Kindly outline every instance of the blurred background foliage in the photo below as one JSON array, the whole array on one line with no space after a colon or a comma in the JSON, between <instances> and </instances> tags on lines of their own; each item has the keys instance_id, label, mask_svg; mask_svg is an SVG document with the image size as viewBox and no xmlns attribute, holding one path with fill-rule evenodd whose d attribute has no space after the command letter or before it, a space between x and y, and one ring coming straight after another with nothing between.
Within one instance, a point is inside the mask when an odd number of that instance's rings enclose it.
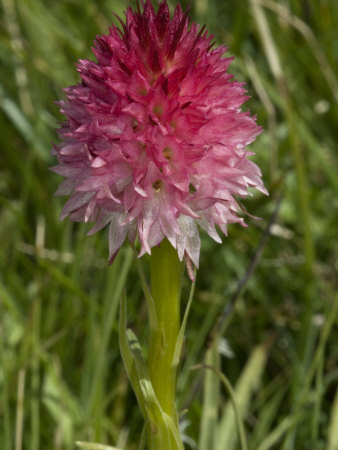
<instances>
[{"instance_id":1,"label":"blurred background foliage","mask_svg":"<svg viewBox=\"0 0 338 450\"><path fill-rule=\"evenodd\" d=\"M229 226L229 235L220 246L204 235L198 276L178 385L178 402L182 415L182 428L188 448L204 450L230 450L240 448L231 403L213 373L190 368L204 361L221 368L234 387L240 413L244 421L249 450L338 449L338 364L337 293L338 159L336 143L338 136L338 2L332 0L191 0L191 18L208 26L217 43L226 43L235 59L230 68L237 79L246 82L251 99L246 107L256 114L265 131L251 147L271 196L255 195L243 202L243 207L263 220L246 219L250 227ZM61 179L47 169L56 162L50 155L51 143L58 141L54 129L62 118L54 101L63 97L62 88L79 80L74 64L80 58L92 58L90 47L96 35L106 32L115 12L122 16L128 1L24 0L0 0L0 338L0 446L1 450L73 449L77 440L98 442L136 450L142 424L140 413L124 372L118 350L117 317L120 294L126 284L130 325L144 343L147 339L145 303L131 250L125 246L112 266L107 266L107 231L86 238L89 225L58 221L63 199L52 197ZM186 303L190 282L184 280L182 307ZM207 351L213 338L218 345Z\"/></svg>"}]
</instances>

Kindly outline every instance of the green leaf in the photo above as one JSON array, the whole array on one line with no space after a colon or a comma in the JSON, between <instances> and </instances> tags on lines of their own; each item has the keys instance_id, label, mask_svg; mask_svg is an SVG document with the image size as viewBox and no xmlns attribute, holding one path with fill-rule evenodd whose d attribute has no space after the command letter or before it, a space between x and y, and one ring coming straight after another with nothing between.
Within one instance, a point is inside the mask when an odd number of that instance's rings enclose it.
<instances>
[{"instance_id":1,"label":"green leaf","mask_svg":"<svg viewBox=\"0 0 338 450\"><path fill-rule=\"evenodd\" d=\"M190 310L193 298L195 288L196 280L196 268L195 270L195 274L194 278L195 280L191 285L191 287L188 302L185 311L180 330L178 336L175 349L173 360L173 367L177 367L179 364L182 348L186 325Z\"/></svg>"},{"instance_id":2,"label":"green leaf","mask_svg":"<svg viewBox=\"0 0 338 450\"><path fill-rule=\"evenodd\" d=\"M146 423L143 428L141 436L139 445L138 450L144 450L146 445L146 441L147 431L148 424Z\"/></svg>"},{"instance_id":3,"label":"green leaf","mask_svg":"<svg viewBox=\"0 0 338 450\"><path fill-rule=\"evenodd\" d=\"M148 308L149 320L151 327L156 328L157 328L158 324L158 322L154 300L152 296L151 291L147 283L143 268L142 261L138 258L136 258L137 265L138 271L140 278L142 289L146 299Z\"/></svg>"},{"instance_id":4,"label":"green leaf","mask_svg":"<svg viewBox=\"0 0 338 450\"><path fill-rule=\"evenodd\" d=\"M151 382L146 364L143 357L142 350L136 336L130 329L126 330L126 324L127 312L125 295L121 299L119 335L121 353L125 367L144 417L147 426L151 426L151 431L156 437L151 442L158 448L168 448L168 443L172 442L173 437L178 450L184 450L177 435L178 431L174 425L171 418L163 412L158 401Z\"/></svg>"},{"instance_id":5,"label":"green leaf","mask_svg":"<svg viewBox=\"0 0 338 450\"><path fill-rule=\"evenodd\" d=\"M121 298L120 309L119 332L119 340L120 350L123 361L126 371L143 414L144 419L147 421L148 417L146 409L144 403L142 390L139 381L134 358L133 354L130 348L126 326L127 324L127 311L125 294L124 292Z\"/></svg>"},{"instance_id":6,"label":"green leaf","mask_svg":"<svg viewBox=\"0 0 338 450\"><path fill-rule=\"evenodd\" d=\"M153 424L157 423L163 419L163 413L160 405L157 399L151 382L146 364L144 360L141 348L136 336L135 335L132 330L128 329L127 332L127 336L131 352L134 358L136 368L138 377L138 380L142 394L142 399L144 406L146 410L149 421Z\"/></svg>"},{"instance_id":7,"label":"green leaf","mask_svg":"<svg viewBox=\"0 0 338 450\"><path fill-rule=\"evenodd\" d=\"M177 430L171 418L163 412L161 407L158 401L150 379L147 366L143 357L142 350L136 336L131 330L127 330L127 334L131 351L133 353L139 381L143 396L143 400L145 408L148 414L149 424L158 434L159 440L158 438L159 448L165 447L160 442L172 442L171 436L172 438L173 436L178 450L184 450Z\"/></svg>"}]
</instances>

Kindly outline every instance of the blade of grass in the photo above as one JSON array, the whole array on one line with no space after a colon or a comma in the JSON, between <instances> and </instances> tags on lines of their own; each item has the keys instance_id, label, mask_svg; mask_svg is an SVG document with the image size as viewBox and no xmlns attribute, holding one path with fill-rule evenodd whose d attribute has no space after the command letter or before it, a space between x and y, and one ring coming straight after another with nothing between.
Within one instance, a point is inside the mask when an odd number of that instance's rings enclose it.
<instances>
[{"instance_id":1,"label":"blade of grass","mask_svg":"<svg viewBox=\"0 0 338 450\"><path fill-rule=\"evenodd\" d=\"M294 440L294 428L298 421L301 412L307 399L308 399L311 394L311 385L318 370L320 370L321 361L323 360L328 339L331 331L336 319L338 311L338 294L336 294L332 305L328 303L325 318L325 323L321 331L319 338L319 342L317 347L310 367L298 396L296 398L294 402L293 414L291 417L291 426L289 427L289 431L286 437L283 448L284 449L292 448Z\"/></svg>"},{"instance_id":2,"label":"blade of grass","mask_svg":"<svg viewBox=\"0 0 338 450\"><path fill-rule=\"evenodd\" d=\"M274 396L268 401L264 403L258 416L257 421L254 428L252 437L250 438L251 448L256 449L258 448L260 443L262 443L269 434L269 432L273 427L273 423L278 422L278 420L280 413L281 404L285 397L286 389L280 386Z\"/></svg>"},{"instance_id":3,"label":"blade of grass","mask_svg":"<svg viewBox=\"0 0 338 450\"><path fill-rule=\"evenodd\" d=\"M76 446L86 450L123 450L116 447L112 447L112 446L89 442L76 441Z\"/></svg>"},{"instance_id":4,"label":"blade of grass","mask_svg":"<svg viewBox=\"0 0 338 450\"><path fill-rule=\"evenodd\" d=\"M198 448L201 450L210 450L215 448L216 430L218 415L220 384L220 377L218 373L220 365L220 355L218 349L218 339L215 339L212 346L207 350L205 358L205 365L199 366L194 366L194 368L200 367L213 368L216 370L208 370L205 375L204 384L204 391L201 422Z\"/></svg>"},{"instance_id":5,"label":"blade of grass","mask_svg":"<svg viewBox=\"0 0 338 450\"><path fill-rule=\"evenodd\" d=\"M15 450L22 450L23 436L23 430L24 408L25 387L25 383L26 371L22 369L19 371L18 378L17 403L16 418L15 441Z\"/></svg>"},{"instance_id":6,"label":"blade of grass","mask_svg":"<svg viewBox=\"0 0 338 450\"><path fill-rule=\"evenodd\" d=\"M197 368L201 367L212 370L218 377L221 380L227 391L231 400L236 420L237 429L241 448L241 450L247 450L248 447L247 444L244 426L241 417L238 407L236 399L236 395L227 377L217 369L213 366L208 365L205 364L201 365L197 365L192 368ZM215 443L211 440L211 447L205 447L210 449L215 447Z\"/></svg>"},{"instance_id":7,"label":"blade of grass","mask_svg":"<svg viewBox=\"0 0 338 450\"><path fill-rule=\"evenodd\" d=\"M31 398L31 412L30 416L31 422L31 433L30 446L31 450L35 450L39 448L40 434L40 400L38 395L40 384L40 361L38 357L34 357L31 362L31 389L34 394ZM37 353L40 346L41 301L39 294L35 299L33 305L33 311L32 326L33 330L32 354Z\"/></svg>"},{"instance_id":8,"label":"blade of grass","mask_svg":"<svg viewBox=\"0 0 338 450\"><path fill-rule=\"evenodd\" d=\"M0 408L0 418L2 415L3 429L3 440L4 450L10 450L13 448L12 441L12 432L11 415L9 399L9 392L8 379L9 381L6 356L5 348L3 330L0 326L0 375L2 379L1 386L1 400L2 408Z\"/></svg>"},{"instance_id":9,"label":"blade of grass","mask_svg":"<svg viewBox=\"0 0 338 450\"><path fill-rule=\"evenodd\" d=\"M239 413L242 419L248 414L251 398L253 394L256 390L261 380L267 357L267 349L263 346L257 346L252 352L248 361L239 378L235 388L235 396ZM215 450L232 450L235 446L238 437L234 431L236 418L231 405L227 404L224 409L220 420L217 429L215 441Z\"/></svg>"},{"instance_id":10,"label":"blade of grass","mask_svg":"<svg viewBox=\"0 0 338 450\"><path fill-rule=\"evenodd\" d=\"M330 417L330 421L328 437L328 443L327 450L337 450L338 448L338 390L337 388L331 411Z\"/></svg>"},{"instance_id":11,"label":"blade of grass","mask_svg":"<svg viewBox=\"0 0 338 450\"><path fill-rule=\"evenodd\" d=\"M289 416L283 419L273 431L266 436L263 442L259 446L257 450L268 450L270 449L281 440L285 433L299 421L300 416Z\"/></svg>"},{"instance_id":12,"label":"blade of grass","mask_svg":"<svg viewBox=\"0 0 338 450\"><path fill-rule=\"evenodd\" d=\"M307 41L309 49L313 52L318 64L318 68L322 71L335 99L336 103L338 103L338 80L328 61L322 48L318 42L315 35L309 26L305 22L295 15L291 13L289 9L282 4L269 0L255 0L263 6L273 11L293 27L299 31Z\"/></svg>"},{"instance_id":13,"label":"blade of grass","mask_svg":"<svg viewBox=\"0 0 338 450\"><path fill-rule=\"evenodd\" d=\"M280 59L278 50L274 40L264 11L259 0L250 0L253 13L270 68L278 84L281 93L281 97L284 99L283 110L289 130L289 139L292 151L297 179L299 198L299 204L301 220L303 225L302 230L303 235L304 261L303 267L304 287L303 297L305 305L303 310L302 321L301 336L299 340L298 351L300 358L299 376L294 375L293 390L293 396L296 397L299 392L299 384L307 372L311 360L311 356L315 343L315 330L312 323L312 319L315 303L315 293L316 293L313 273L314 267L315 254L312 227L310 200L310 188L305 163L304 149L297 130L297 115L289 94L287 81L284 74L281 69ZM284 449L292 449L296 434L296 430L293 426L288 436L289 443Z\"/></svg>"},{"instance_id":14,"label":"blade of grass","mask_svg":"<svg viewBox=\"0 0 338 450\"><path fill-rule=\"evenodd\" d=\"M58 428L65 446L67 449L72 448L74 441L76 424L82 423L83 411L81 406L66 384L62 377L62 374L57 366L57 362L46 356L44 365L45 369L43 386L42 391L42 401L44 406L54 421Z\"/></svg>"},{"instance_id":15,"label":"blade of grass","mask_svg":"<svg viewBox=\"0 0 338 450\"><path fill-rule=\"evenodd\" d=\"M106 354L110 338L114 325L117 313L121 295L125 285L127 277L131 264L133 256L131 249L125 249L124 258L119 275L117 278L114 292L109 304L109 308L104 318L103 328L103 332L99 349L98 350L92 383L88 397L86 407L86 414L89 420L93 411L97 390L99 385L103 378L106 364Z\"/></svg>"}]
</instances>

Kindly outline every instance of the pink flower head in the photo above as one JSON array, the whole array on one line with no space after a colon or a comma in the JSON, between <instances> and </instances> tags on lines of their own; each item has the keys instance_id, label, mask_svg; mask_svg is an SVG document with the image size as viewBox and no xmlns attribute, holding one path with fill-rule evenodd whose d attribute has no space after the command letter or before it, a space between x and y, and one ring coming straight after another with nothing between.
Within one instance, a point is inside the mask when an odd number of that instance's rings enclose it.
<instances>
[{"instance_id":1,"label":"pink flower head","mask_svg":"<svg viewBox=\"0 0 338 450\"><path fill-rule=\"evenodd\" d=\"M187 14L178 5L171 20L166 0L161 3L156 14L150 0L146 0L136 12L128 7L125 24L119 18L121 29L112 24L108 35L98 36L92 49L97 61L80 60L77 68L83 82L65 89L67 99L59 102L61 111L68 118L58 131L63 143L54 147L59 163L53 170L66 178L57 191L56 195L71 195L61 212L61 219L68 215L73 221L96 222L89 235L110 224L109 233L110 261L112 261L127 236L132 243L138 237L141 244L140 254L148 253L165 238L176 248L181 261L185 254L198 268L200 248L199 225L217 242L221 242L215 226L227 235L227 224L237 222L244 224L243 219L237 216L239 207L233 196L242 197L249 195L248 186L266 193L259 168L247 158L246 146L252 142L261 131L249 113L240 110L247 97L243 84L233 80L227 71L232 58L223 58L226 47L213 48L212 36L196 23L188 24Z\"/></svg>"}]
</instances>

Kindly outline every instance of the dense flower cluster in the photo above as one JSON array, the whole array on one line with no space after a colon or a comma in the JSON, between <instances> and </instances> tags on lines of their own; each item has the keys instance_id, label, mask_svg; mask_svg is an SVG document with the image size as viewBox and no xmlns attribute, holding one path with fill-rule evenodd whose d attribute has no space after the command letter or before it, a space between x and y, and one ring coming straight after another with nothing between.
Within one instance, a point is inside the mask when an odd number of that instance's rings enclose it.
<instances>
[{"instance_id":1,"label":"dense flower cluster","mask_svg":"<svg viewBox=\"0 0 338 450\"><path fill-rule=\"evenodd\" d=\"M52 169L66 178L57 191L57 195L71 195L61 213L62 218L68 215L75 221L94 221L93 233L110 223L109 235L110 261L128 236L132 242L138 236L141 246L141 254L149 252L166 237L176 249L181 260L186 255L198 266L200 247L198 224L216 241L221 242L215 224L226 235L228 223L245 223L237 215L238 205L233 196L246 197L250 186L266 193L259 168L247 158L246 146L251 143L261 131L248 112L242 112L240 108L247 98L242 83L236 82L227 71L232 58L223 58L226 47L213 48L212 36L196 23L188 24L187 14L178 5L171 20L167 2L160 3L157 14L148 0L137 11L127 10L125 24L120 19L121 29L113 25L107 35L97 37L93 49L97 62L81 59L77 67L83 82L65 89L67 99L59 102L61 112L68 117L58 131L63 143L53 148L60 164Z\"/></svg>"}]
</instances>

